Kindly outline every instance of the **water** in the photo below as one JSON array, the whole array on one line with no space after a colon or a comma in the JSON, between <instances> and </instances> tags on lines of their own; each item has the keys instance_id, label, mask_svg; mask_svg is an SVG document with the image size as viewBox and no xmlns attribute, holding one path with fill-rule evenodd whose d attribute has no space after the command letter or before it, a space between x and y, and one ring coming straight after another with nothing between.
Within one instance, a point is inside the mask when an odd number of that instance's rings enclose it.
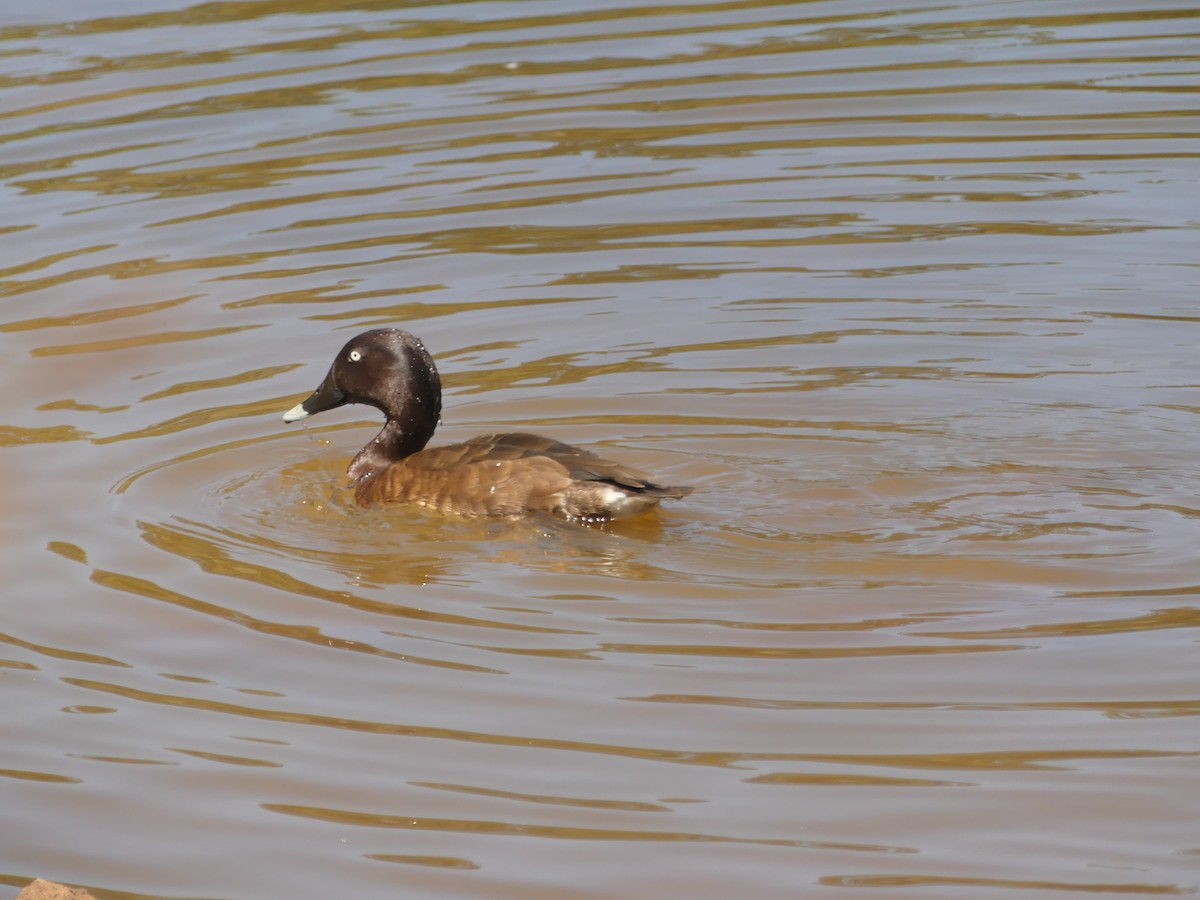
<instances>
[{"instance_id":1,"label":"water","mask_svg":"<svg viewBox=\"0 0 1200 900\"><path fill-rule=\"evenodd\" d=\"M1171 3L966 2L903 9L877 0L676 4L263 2L214 4L62 0L0 12L0 348L3 601L0 897L38 876L85 885L102 897L887 897L974 898L1192 894L1200 890L1197 698L1198 492L1196 9ZM440 442L503 429L533 430L601 451L697 491L659 514L603 530L553 522L459 522L418 510L355 510L341 475L379 421L362 406L285 427L278 416L314 388L346 338L376 325L404 325L438 358L447 392Z\"/></svg>"}]
</instances>

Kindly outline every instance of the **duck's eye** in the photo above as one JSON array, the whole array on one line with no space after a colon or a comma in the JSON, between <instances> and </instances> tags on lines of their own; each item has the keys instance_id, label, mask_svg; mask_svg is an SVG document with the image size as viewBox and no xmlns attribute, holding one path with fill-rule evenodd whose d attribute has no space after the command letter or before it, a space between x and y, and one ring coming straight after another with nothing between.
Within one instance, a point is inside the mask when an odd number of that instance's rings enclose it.
<instances>
[{"instance_id":1,"label":"duck's eye","mask_svg":"<svg viewBox=\"0 0 1200 900\"><path fill-rule=\"evenodd\" d=\"M348 359L352 362L357 362L361 360L363 355L361 351L357 349L352 349L348 354Z\"/></svg>"}]
</instances>

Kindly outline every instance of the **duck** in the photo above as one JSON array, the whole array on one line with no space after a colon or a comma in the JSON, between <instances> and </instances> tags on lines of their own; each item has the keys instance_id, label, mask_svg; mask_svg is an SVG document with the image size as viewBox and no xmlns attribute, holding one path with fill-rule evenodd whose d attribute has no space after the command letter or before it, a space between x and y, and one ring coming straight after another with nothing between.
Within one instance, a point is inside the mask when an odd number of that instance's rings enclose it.
<instances>
[{"instance_id":1,"label":"duck","mask_svg":"<svg viewBox=\"0 0 1200 900\"><path fill-rule=\"evenodd\" d=\"M363 404L379 410L387 417L380 433L358 452L347 469L356 504L364 506L412 504L466 517L518 518L543 511L568 520L602 523L634 516L653 508L666 499L677 500L691 493L692 487L661 485L645 472L550 438L522 432L480 435L464 442L430 448L426 447L439 423L442 406L441 380L432 356L418 337L397 327L365 331L348 341L334 359L323 381L309 397L282 415L288 424L348 404Z\"/></svg>"}]
</instances>

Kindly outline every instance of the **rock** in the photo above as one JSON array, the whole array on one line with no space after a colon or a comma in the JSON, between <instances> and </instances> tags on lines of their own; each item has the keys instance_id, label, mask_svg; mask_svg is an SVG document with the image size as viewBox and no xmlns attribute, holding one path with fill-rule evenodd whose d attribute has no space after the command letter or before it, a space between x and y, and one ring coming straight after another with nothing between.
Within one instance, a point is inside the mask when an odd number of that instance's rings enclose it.
<instances>
[{"instance_id":1,"label":"rock","mask_svg":"<svg viewBox=\"0 0 1200 900\"><path fill-rule=\"evenodd\" d=\"M75 888L41 879L36 879L25 887L14 900L96 900L96 898L86 890L81 888Z\"/></svg>"}]
</instances>

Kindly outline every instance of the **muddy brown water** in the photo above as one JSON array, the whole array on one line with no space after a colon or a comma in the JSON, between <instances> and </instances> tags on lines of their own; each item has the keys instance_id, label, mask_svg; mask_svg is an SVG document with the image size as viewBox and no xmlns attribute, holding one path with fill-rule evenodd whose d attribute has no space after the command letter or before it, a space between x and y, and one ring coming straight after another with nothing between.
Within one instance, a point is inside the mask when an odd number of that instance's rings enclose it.
<instances>
[{"instance_id":1,"label":"muddy brown water","mask_svg":"<svg viewBox=\"0 0 1200 900\"><path fill-rule=\"evenodd\" d=\"M4 577L0 595L0 897L38 876L89 886L99 897L950 898L1183 895L1200 891L1200 612L1200 344L1196 8L1171 2L965 2L910 7L877 1L667 3L50 1L0 11L0 461ZM448 520L423 511L353 509L341 475L378 420L359 407L286 427L278 416L317 385L336 349L359 329L405 325L431 347L447 383L442 441L503 429L533 430L600 450L697 490L660 514L615 528Z\"/></svg>"}]
</instances>

